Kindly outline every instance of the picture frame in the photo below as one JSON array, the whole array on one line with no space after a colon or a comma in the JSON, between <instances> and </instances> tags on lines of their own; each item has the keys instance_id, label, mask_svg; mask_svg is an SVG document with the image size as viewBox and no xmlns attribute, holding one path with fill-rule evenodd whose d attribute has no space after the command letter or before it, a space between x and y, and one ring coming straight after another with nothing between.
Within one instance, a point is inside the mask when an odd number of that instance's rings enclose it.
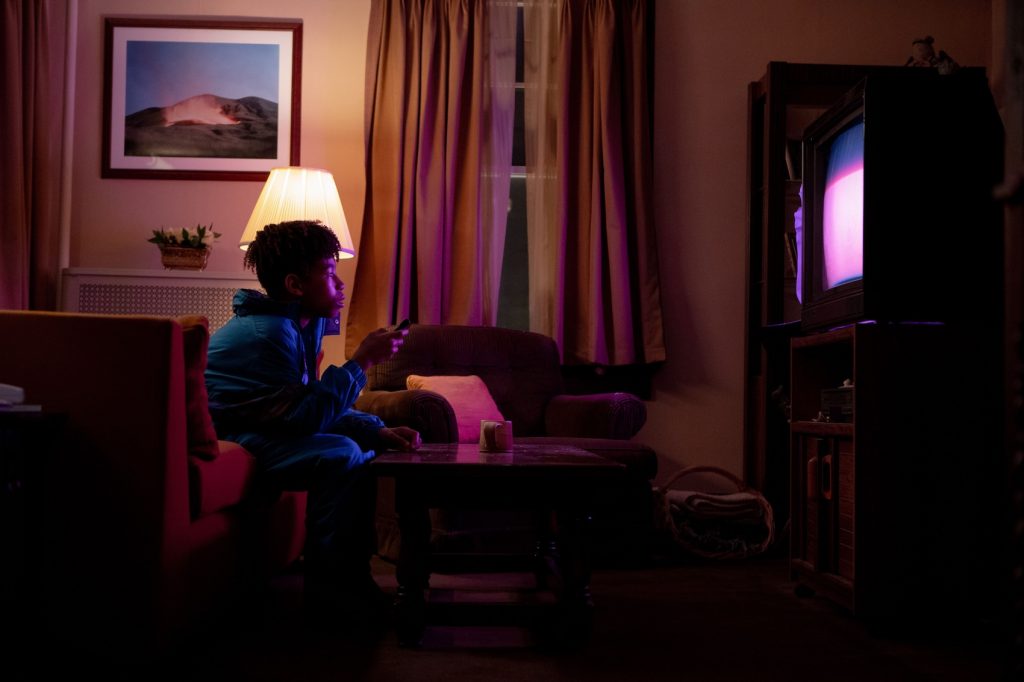
<instances>
[{"instance_id":1,"label":"picture frame","mask_svg":"<svg viewBox=\"0 0 1024 682\"><path fill-rule=\"evenodd\" d=\"M105 19L105 59L103 143L101 178L264 181L272 168L300 164L302 22L292 20L200 19L109 17Z\"/></svg>"}]
</instances>

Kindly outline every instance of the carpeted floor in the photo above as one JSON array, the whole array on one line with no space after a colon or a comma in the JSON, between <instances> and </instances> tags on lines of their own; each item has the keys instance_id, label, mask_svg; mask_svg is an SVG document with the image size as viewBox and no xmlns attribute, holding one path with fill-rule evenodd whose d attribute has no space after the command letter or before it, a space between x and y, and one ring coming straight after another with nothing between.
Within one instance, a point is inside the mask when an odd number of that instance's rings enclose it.
<instances>
[{"instance_id":1,"label":"carpeted floor","mask_svg":"<svg viewBox=\"0 0 1024 682\"><path fill-rule=\"evenodd\" d=\"M797 597L781 557L730 563L663 562L642 568L596 570L591 584L597 610L591 640L579 650L557 653L537 649L527 629L495 625L471 627L430 626L420 649L401 649L392 630L376 641L350 641L341 635L312 632L302 625L300 574L276 579L267 595L231 625L223 625L187 651L160 665L123 670L96 662L81 661L81 672L92 665L104 679L229 680L470 680L542 682L548 680L718 680L983 681L1000 679L999 646L981 633L910 639L873 637L862 624L819 598ZM439 596L461 595L467 601L482 588L525 586L525 576L505 575L435 576L432 583ZM394 590L393 567L380 561L374 565L379 583Z\"/></svg>"}]
</instances>

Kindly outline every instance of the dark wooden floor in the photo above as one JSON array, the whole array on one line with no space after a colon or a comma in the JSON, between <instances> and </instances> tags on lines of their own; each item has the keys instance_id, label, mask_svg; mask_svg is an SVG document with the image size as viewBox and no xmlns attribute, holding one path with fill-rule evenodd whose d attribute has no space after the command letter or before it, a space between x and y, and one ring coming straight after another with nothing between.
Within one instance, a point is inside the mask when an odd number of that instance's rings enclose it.
<instances>
[{"instance_id":1,"label":"dark wooden floor","mask_svg":"<svg viewBox=\"0 0 1024 682\"><path fill-rule=\"evenodd\" d=\"M796 597L781 558L729 563L660 562L645 567L596 570L592 584L596 607L594 629L588 644L574 651L554 652L537 649L528 629L494 624L473 627L431 626L419 650L399 648L393 631L373 641L354 641L342 635L309 631L303 624L301 613L301 574L279 577L262 600L253 603L243 616L220 626L191 647L159 665L126 670L84 653L48 652L22 679L43 679L49 668L71 663L79 673L96 672L106 679L226 680L529 680L813 680L984 681L1001 679L1001 643L984 629L896 638L875 637L859 622L821 599ZM470 603L485 589L488 597L516 594L506 589L527 586L527 578L518 574L435 576L432 584L440 597ZM374 565L378 581L387 589L394 589L393 567L380 561Z\"/></svg>"}]
</instances>

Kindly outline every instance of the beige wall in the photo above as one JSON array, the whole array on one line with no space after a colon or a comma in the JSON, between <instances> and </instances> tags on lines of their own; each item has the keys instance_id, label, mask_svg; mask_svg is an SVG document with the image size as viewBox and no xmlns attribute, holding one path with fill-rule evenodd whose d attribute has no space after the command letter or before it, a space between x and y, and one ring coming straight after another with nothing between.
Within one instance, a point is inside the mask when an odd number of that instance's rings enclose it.
<instances>
[{"instance_id":1,"label":"beige wall","mask_svg":"<svg viewBox=\"0 0 1024 682\"><path fill-rule=\"evenodd\" d=\"M363 166L363 91L369 0L215 0L146 0L78 0L77 62L69 262L72 267L160 269L158 249L145 241L151 230L166 226L212 222L223 235L211 255L208 271L243 273L237 243L263 183L255 182L227 182L100 179L103 76L103 17L121 15L193 17L215 16L301 19L303 23L303 51L301 141L301 165L326 168L334 174L357 248L365 185ZM347 283L354 279L354 260L344 260L338 272ZM327 352L340 359L343 347L337 337L329 338Z\"/></svg>"},{"instance_id":2,"label":"beige wall","mask_svg":"<svg viewBox=\"0 0 1024 682\"><path fill-rule=\"evenodd\" d=\"M772 0L661 0L657 2L655 89L655 205L669 359L656 378L654 399L641 438L657 449L661 458L661 479L686 463L716 464L738 473L742 468L743 365L746 229L745 176L746 150L746 96L748 82L760 78L768 61L902 65L910 53L912 39L928 35L962 65L990 66L991 4L984 0Z\"/></svg>"},{"instance_id":3,"label":"beige wall","mask_svg":"<svg viewBox=\"0 0 1024 682\"><path fill-rule=\"evenodd\" d=\"M909 54L911 40L926 33L936 36L936 44L964 65L990 66L991 9L988 0L728 0L657 0L655 92L655 196L669 360L656 378L656 389L642 437L659 451L663 476L686 463L712 463L739 472L742 465L742 415L745 249L746 86L761 75L768 61L901 64ZM210 270L241 273L240 254L234 247L260 189L260 183L133 180L99 179L102 104L103 15L143 13L137 0L79 0L70 254L70 265L81 267L159 268L157 250L145 242L150 230L165 225L211 222L225 235L211 256ZM363 206L363 81L369 0L148 0L145 15L282 17L301 19L305 25L301 140L303 165L324 167L334 172L357 241ZM351 283L355 261L345 261L340 274ZM329 359L340 359L340 343L328 347Z\"/></svg>"}]
</instances>

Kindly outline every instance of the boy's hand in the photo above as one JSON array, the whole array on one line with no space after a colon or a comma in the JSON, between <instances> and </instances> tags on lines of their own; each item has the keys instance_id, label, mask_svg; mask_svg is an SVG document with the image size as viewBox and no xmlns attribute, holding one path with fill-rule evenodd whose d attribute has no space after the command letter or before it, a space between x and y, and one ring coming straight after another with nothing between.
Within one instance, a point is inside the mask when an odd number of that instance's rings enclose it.
<instances>
[{"instance_id":1,"label":"boy's hand","mask_svg":"<svg viewBox=\"0 0 1024 682\"><path fill-rule=\"evenodd\" d=\"M404 343L405 337L408 333L408 329L395 330L379 329L368 334L350 358L359 364L365 372L374 365L391 358L400 348Z\"/></svg>"},{"instance_id":2,"label":"boy's hand","mask_svg":"<svg viewBox=\"0 0 1024 682\"><path fill-rule=\"evenodd\" d=\"M386 427L378 430L378 435L383 445L388 449L407 451L413 451L418 449L422 443L420 435L418 432L411 428L403 426L399 426L391 428Z\"/></svg>"}]
</instances>

